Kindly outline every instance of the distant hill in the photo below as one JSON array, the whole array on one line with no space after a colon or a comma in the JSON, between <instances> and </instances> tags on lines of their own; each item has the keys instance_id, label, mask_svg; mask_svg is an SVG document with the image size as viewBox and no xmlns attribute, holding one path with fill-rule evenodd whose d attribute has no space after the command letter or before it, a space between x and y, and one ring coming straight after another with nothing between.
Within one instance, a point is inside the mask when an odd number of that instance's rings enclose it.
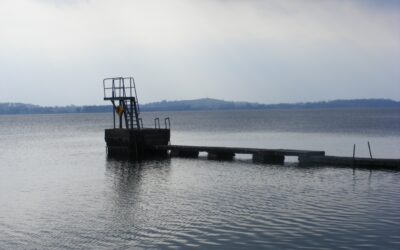
<instances>
[{"instance_id":1,"label":"distant hill","mask_svg":"<svg viewBox=\"0 0 400 250\"><path fill-rule=\"evenodd\" d=\"M387 99L365 99L343 100L325 101L317 102L297 103L289 104L285 103L279 104L263 104L247 102L238 102L218 100L216 99L205 98L201 99L174 101L164 101L145 104L140 106L141 111L190 111L213 110L234 110L257 109L338 109L361 108L371 109L380 108L400 108L400 102ZM36 105L20 103L0 103L0 114L45 114L68 113L88 113L111 112L112 109L111 105L75 106L74 105L59 107L60 106L46 107Z\"/></svg>"},{"instance_id":2,"label":"distant hill","mask_svg":"<svg viewBox=\"0 0 400 250\"><path fill-rule=\"evenodd\" d=\"M400 108L400 101L395 101L388 99L353 99L349 100L335 100L331 101L309 102L304 103L284 104L275 104L265 105L265 108L270 109L345 109L364 108L368 109L385 108Z\"/></svg>"},{"instance_id":3,"label":"distant hill","mask_svg":"<svg viewBox=\"0 0 400 250\"><path fill-rule=\"evenodd\" d=\"M298 103L290 104L286 103L278 104L263 104L247 102L238 102L218 100L216 99L204 98L204 99L173 101L165 101L150 103L141 106L142 110L151 111L168 111L191 110L224 110L247 109L325 109L348 108L400 108L400 102L387 99L365 99L343 100L326 101L316 102Z\"/></svg>"},{"instance_id":4,"label":"distant hill","mask_svg":"<svg viewBox=\"0 0 400 250\"><path fill-rule=\"evenodd\" d=\"M246 109L261 109L266 107L267 105L255 103L245 102L238 102L218 100L218 99L203 98L203 99L188 100L174 101L165 101L150 103L141 106L142 110L151 111L173 111L196 110L223 110Z\"/></svg>"}]
</instances>

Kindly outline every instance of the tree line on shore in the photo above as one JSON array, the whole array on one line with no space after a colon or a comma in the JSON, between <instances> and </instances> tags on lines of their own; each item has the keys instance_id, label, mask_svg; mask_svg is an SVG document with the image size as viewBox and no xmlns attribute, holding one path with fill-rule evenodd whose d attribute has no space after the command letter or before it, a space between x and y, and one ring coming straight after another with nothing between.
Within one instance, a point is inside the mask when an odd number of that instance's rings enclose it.
<instances>
[{"instance_id":1,"label":"tree line on shore","mask_svg":"<svg viewBox=\"0 0 400 250\"><path fill-rule=\"evenodd\" d=\"M364 99L342 100L327 101L298 103L264 104L248 102L240 102L228 101L206 98L201 99L176 101L164 101L145 104L140 106L141 111L196 111L219 110L274 109L333 109L356 108L400 108L400 102L387 99ZM112 105L95 105L77 106L73 105L65 106L43 106L20 103L0 103L0 114L46 114L69 113L93 113L112 112Z\"/></svg>"}]
</instances>

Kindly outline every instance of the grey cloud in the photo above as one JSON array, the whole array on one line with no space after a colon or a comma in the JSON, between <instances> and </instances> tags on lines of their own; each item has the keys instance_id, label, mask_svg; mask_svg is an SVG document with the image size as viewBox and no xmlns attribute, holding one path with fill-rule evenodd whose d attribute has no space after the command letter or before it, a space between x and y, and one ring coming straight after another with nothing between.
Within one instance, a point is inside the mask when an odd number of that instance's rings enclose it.
<instances>
[{"instance_id":1,"label":"grey cloud","mask_svg":"<svg viewBox=\"0 0 400 250\"><path fill-rule=\"evenodd\" d=\"M153 1L104 0L90 1L52 1L22 0L25 8L13 1L0 2L0 74L3 80L0 85L0 100L28 102L47 105L82 104L102 104L101 80L104 76L123 75L136 77L141 101L146 102L168 99L185 99L207 97L268 103L322 100L326 99L379 97L400 99L400 74L397 69L400 65L399 8L393 3L378 5L371 1L210 1ZM59 4L73 8L59 8Z\"/></svg>"}]
</instances>

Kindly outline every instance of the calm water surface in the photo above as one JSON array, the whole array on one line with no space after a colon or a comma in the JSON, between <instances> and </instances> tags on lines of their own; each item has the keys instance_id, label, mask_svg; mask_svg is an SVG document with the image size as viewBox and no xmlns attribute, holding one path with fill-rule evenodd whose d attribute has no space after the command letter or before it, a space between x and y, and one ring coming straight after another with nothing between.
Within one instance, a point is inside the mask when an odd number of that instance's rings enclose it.
<instances>
[{"instance_id":1,"label":"calm water surface","mask_svg":"<svg viewBox=\"0 0 400 250\"><path fill-rule=\"evenodd\" d=\"M297 168L295 157L283 166L252 164L250 159L240 154L234 162L207 161L204 156L197 160L175 158L162 161L149 161L139 164L109 160L105 156L104 128L111 127L111 114L72 114L61 115L0 116L0 249L167 249L181 248L226 249L333 249L400 249L400 173L395 172L326 167L312 168ZM400 158L400 110L375 110L317 111L264 111L143 113L145 122L152 124L152 116L172 117L172 144L264 147L269 148L291 148L325 150L328 154L352 156L353 143L357 144L357 156L368 156L367 141L371 142L373 156Z\"/></svg>"}]
</instances>

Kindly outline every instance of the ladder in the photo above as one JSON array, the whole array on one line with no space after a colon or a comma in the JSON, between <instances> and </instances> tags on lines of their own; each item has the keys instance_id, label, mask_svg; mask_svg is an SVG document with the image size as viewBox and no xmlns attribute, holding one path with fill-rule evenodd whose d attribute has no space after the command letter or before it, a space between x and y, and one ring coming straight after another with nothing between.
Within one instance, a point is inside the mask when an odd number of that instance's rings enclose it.
<instances>
[{"instance_id":1,"label":"ladder","mask_svg":"<svg viewBox=\"0 0 400 250\"><path fill-rule=\"evenodd\" d=\"M114 128L116 128L116 113L119 117L119 128L122 129L124 122L126 129L141 129L141 126L139 122L140 109L138 101L134 78L132 77L115 77L113 78L105 78L103 81L104 96L104 100L110 100L113 106L113 114Z\"/></svg>"}]
</instances>

